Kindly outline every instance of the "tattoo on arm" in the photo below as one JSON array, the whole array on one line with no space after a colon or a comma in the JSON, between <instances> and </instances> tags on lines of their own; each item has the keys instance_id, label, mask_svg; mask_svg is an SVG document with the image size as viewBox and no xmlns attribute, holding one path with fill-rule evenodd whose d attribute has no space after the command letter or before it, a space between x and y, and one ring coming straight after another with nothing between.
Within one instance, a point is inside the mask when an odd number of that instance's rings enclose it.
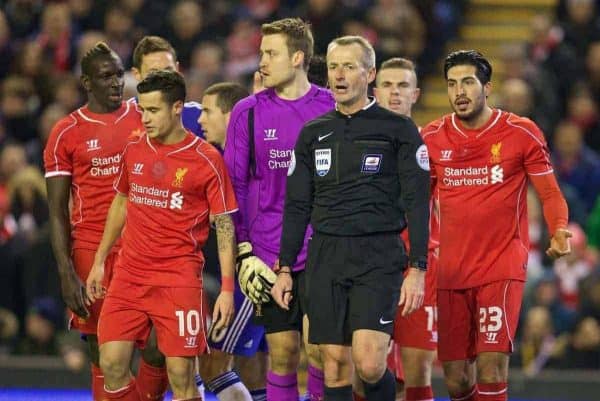
<instances>
[{"instance_id":1,"label":"tattoo on arm","mask_svg":"<svg viewBox=\"0 0 600 401\"><path fill-rule=\"evenodd\" d=\"M233 222L231 217L228 213L223 215L219 215L214 217L214 222L216 227L217 239L218 247L219 251L224 251L228 249L235 249L235 231Z\"/></svg>"}]
</instances>

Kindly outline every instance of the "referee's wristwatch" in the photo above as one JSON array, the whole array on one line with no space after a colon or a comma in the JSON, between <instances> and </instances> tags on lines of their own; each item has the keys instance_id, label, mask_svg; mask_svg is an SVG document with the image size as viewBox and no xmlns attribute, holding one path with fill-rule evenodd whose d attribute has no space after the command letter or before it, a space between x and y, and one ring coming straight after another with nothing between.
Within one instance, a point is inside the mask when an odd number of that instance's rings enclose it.
<instances>
[{"instance_id":1,"label":"referee's wristwatch","mask_svg":"<svg viewBox=\"0 0 600 401\"><path fill-rule=\"evenodd\" d=\"M408 267L417 269L421 271L427 271L427 261L421 260L413 260L409 262Z\"/></svg>"}]
</instances>

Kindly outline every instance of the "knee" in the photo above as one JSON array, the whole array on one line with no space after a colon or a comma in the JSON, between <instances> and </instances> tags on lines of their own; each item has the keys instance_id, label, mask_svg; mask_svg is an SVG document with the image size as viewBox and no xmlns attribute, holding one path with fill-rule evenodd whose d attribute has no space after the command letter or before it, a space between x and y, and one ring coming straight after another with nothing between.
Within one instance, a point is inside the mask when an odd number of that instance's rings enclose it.
<instances>
[{"instance_id":1,"label":"knee","mask_svg":"<svg viewBox=\"0 0 600 401\"><path fill-rule=\"evenodd\" d=\"M286 342L274 345L272 348L269 344L269 354L270 367L273 372L282 374L295 373L299 362L300 351L298 343Z\"/></svg>"},{"instance_id":2,"label":"knee","mask_svg":"<svg viewBox=\"0 0 600 401\"><path fill-rule=\"evenodd\" d=\"M185 391L191 386L194 381L193 374L193 368L189 365L185 363L172 363L167 365L167 372L169 379L170 384L172 388L173 392L177 394Z\"/></svg>"},{"instance_id":3,"label":"knee","mask_svg":"<svg viewBox=\"0 0 600 401\"><path fill-rule=\"evenodd\" d=\"M128 377L129 373L129 366L127 362L120 359L119 358L115 358L110 355L106 355L101 353L99 359L100 367L103 373L105 380L105 384L109 387L114 387L113 384L117 386L124 381Z\"/></svg>"},{"instance_id":4,"label":"knee","mask_svg":"<svg viewBox=\"0 0 600 401\"><path fill-rule=\"evenodd\" d=\"M323 363L318 345L312 344L306 344L306 348L305 349L307 356L307 357L309 364L313 366L318 368L322 368Z\"/></svg>"},{"instance_id":5,"label":"knee","mask_svg":"<svg viewBox=\"0 0 600 401\"><path fill-rule=\"evenodd\" d=\"M385 361L381 361L371 355L363 355L354 361L356 370L359 377L364 381L368 383L374 383L380 380L384 373L387 367Z\"/></svg>"},{"instance_id":6,"label":"knee","mask_svg":"<svg viewBox=\"0 0 600 401\"><path fill-rule=\"evenodd\" d=\"M478 382L483 383L492 383L505 382L507 379L507 365L501 357L497 358L478 358L477 363L477 378Z\"/></svg>"},{"instance_id":7,"label":"knee","mask_svg":"<svg viewBox=\"0 0 600 401\"><path fill-rule=\"evenodd\" d=\"M445 381L448 391L451 396L462 395L469 391L474 384L474 380L469 375L466 371L449 366L444 365L444 375Z\"/></svg>"},{"instance_id":8,"label":"knee","mask_svg":"<svg viewBox=\"0 0 600 401\"><path fill-rule=\"evenodd\" d=\"M231 370L232 366L231 361L232 357L230 355L220 351L214 350L209 354L204 354L199 359L199 371L200 375L205 382L209 382L221 375Z\"/></svg>"},{"instance_id":9,"label":"knee","mask_svg":"<svg viewBox=\"0 0 600 401\"><path fill-rule=\"evenodd\" d=\"M325 383L327 386L334 387L350 384L352 380L352 362L349 356L341 350L335 350L333 351L325 351L322 353L323 361L323 368Z\"/></svg>"}]
</instances>

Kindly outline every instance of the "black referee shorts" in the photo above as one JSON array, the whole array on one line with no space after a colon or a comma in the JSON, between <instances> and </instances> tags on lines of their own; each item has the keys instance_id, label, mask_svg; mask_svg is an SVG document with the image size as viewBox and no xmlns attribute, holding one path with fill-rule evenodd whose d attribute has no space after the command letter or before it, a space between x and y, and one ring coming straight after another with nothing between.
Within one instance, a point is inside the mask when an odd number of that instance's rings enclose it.
<instances>
[{"instance_id":1,"label":"black referee shorts","mask_svg":"<svg viewBox=\"0 0 600 401\"><path fill-rule=\"evenodd\" d=\"M280 307L275 301L271 300L260 307L260 316L258 307L256 308L254 322L256 324L264 326L266 335L286 331L302 331L302 320L305 313L306 315L305 294L305 271L303 271L293 272L292 276L293 280L292 295L292 299L289 307L289 311Z\"/></svg>"},{"instance_id":2,"label":"black referee shorts","mask_svg":"<svg viewBox=\"0 0 600 401\"><path fill-rule=\"evenodd\" d=\"M403 243L397 233L387 233L356 237L341 237L314 233L309 245L306 275L307 310L310 323L309 334L309 342L317 344L333 344L350 345L353 331L360 329L369 329L392 334L402 279L402 272L407 259Z\"/></svg>"}]
</instances>

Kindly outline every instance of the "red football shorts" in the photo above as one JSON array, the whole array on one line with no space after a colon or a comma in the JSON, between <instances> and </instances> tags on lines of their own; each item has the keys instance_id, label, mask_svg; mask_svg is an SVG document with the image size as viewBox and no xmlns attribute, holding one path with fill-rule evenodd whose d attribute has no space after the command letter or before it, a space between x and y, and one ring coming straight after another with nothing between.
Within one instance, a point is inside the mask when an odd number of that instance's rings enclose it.
<instances>
[{"instance_id":1,"label":"red football shorts","mask_svg":"<svg viewBox=\"0 0 600 401\"><path fill-rule=\"evenodd\" d=\"M202 289L189 287L161 287L131 283L116 279L112 281L104 302L98 328L98 339L100 345L113 341L134 341L140 348L144 347L152 326L155 326L159 350L165 355L171 357L189 357L204 353L207 347L204 323L202 317Z\"/></svg>"},{"instance_id":2,"label":"red football shorts","mask_svg":"<svg viewBox=\"0 0 600 401\"><path fill-rule=\"evenodd\" d=\"M524 286L524 282L513 280L506 280L489 283L475 288L459 290L446 290L438 289L437 295L438 303L438 325L439 333L438 356L441 361L447 361L473 359L481 352L498 352L509 353L513 351L513 342L518 323Z\"/></svg>"},{"instance_id":3,"label":"red football shorts","mask_svg":"<svg viewBox=\"0 0 600 401\"><path fill-rule=\"evenodd\" d=\"M426 272L425 293L424 302L422 307L407 316L402 316L402 312L403 306L399 306L396 313L393 336L394 342L400 347L409 347L434 351L437 347L438 336L437 327L437 296L435 283L436 279L437 258L430 256L428 259L428 271Z\"/></svg>"},{"instance_id":4,"label":"red football shorts","mask_svg":"<svg viewBox=\"0 0 600 401\"><path fill-rule=\"evenodd\" d=\"M401 349L399 345L394 342L391 342L390 350L387 357L387 365L389 370L393 373L395 378L397 382L404 382L404 373L401 354Z\"/></svg>"},{"instance_id":5,"label":"red football shorts","mask_svg":"<svg viewBox=\"0 0 600 401\"><path fill-rule=\"evenodd\" d=\"M86 306L91 315L86 319L80 317L71 312L69 327L78 329L81 333L86 334L95 335L97 332L98 321L103 302L100 299L90 306ZM88 276L93 264L95 254L95 250L83 249L72 249L72 255L73 265L78 276L85 285ZM108 288L112 275L114 265L117 258L117 252L110 253L105 262L104 288Z\"/></svg>"}]
</instances>

